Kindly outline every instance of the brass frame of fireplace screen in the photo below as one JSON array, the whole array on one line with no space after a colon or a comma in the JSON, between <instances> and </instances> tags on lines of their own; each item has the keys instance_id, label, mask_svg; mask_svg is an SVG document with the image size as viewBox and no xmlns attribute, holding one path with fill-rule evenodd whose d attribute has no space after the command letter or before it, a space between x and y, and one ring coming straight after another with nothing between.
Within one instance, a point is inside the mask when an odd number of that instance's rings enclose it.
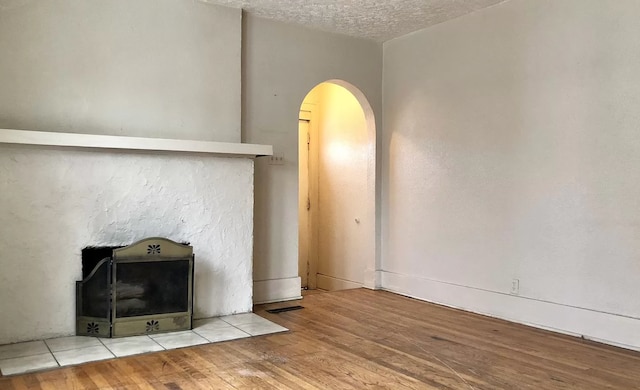
<instances>
[{"instance_id":1,"label":"brass frame of fireplace screen","mask_svg":"<svg viewBox=\"0 0 640 390\"><path fill-rule=\"evenodd\" d=\"M76 335L100 337L119 337L160 333L192 329L193 299L193 270L194 261L193 248L188 245L180 244L165 238L154 237L141 240L131 245L121 248L112 250L112 257L101 260L84 280L76 282ZM161 263L163 262L187 262L181 267L188 269L186 299L187 304L186 311L168 312L157 314L118 317L118 306L117 302L118 292L118 265L137 263ZM83 287L89 284L93 278L98 278L105 275L97 275L99 268L104 266L107 280L104 295L106 312L104 317L88 316L83 313Z\"/></svg>"}]
</instances>

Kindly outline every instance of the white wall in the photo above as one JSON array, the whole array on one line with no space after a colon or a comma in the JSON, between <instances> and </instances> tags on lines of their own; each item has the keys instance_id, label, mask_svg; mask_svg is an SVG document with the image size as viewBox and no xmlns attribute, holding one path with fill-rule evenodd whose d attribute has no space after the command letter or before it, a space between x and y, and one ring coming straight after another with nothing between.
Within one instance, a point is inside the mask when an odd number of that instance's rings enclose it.
<instances>
[{"instance_id":1,"label":"white wall","mask_svg":"<svg viewBox=\"0 0 640 390\"><path fill-rule=\"evenodd\" d=\"M107 1L55 0L43 1L23 0L10 2L0 7L0 128L86 133L233 142L240 142L241 44L241 11L188 0L111 0Z\"/></svg>"},{"instance_id":2,"label":"white wall","mask_svg":"<svg viewBox=\"0 0 640 390\"><path fill-rule=\"evenodd\" d=\"M164 236L174 240L192 242L196 256L195 275L195 317L205 317L252 310L253 160L211 158L203 155L136 153L47 148L12 147L0 144L0 314L0 343L74 334L75 302L74 282L81 277L80 250L87 245L125 245L147 236ZM241 141L241 57L242 11L189 0L156 0L89 2L80 0L9 1L0 5L0 128L233 142Z\"/></svg>"},{"instance_id":3,"label":"white wall","mask_svg":"<svg viewBox=\"0 0 640 390\"><path fill-rule=\"evenodd\" d=\"M638 115L640 47L640 2L629 0L606 2L595 0L515 0L385 43L384 48L384 91L383 286L388 289L432 301L640 349L640 300L636 299L640 264L640 177L634 174L640 161L640 119ZM513 278L520 279L519 296L509 295Z\"/></svg>"},{"instance_id":4,"label":"white wall","mask_svg":"<svg viewBox=\"0 0 640 390\"><path fill-rule=\"evenodd\" d=\"M297 213L298 191L298 115L301 103L310 90L323 81L334 79L343 79L359 88L369 101L375 113L381 113L382 46L375 42L322 32L260 18L248 14L244 16L243 53L243 141L253 143L265 143L273 145L275 153L284 153L285 165L268 165L267 159L257 159L256 166L254 277L256 302L297 298L300 294L300 280L298 276L298 251L297 247L298 217Z\"/></svg>"},{"instance_id":5,"label":"white wall","mask_svg":"<svg viewBox=\"0 0 640 390\"><path fill-rule=\"evenodd\" d=\"M127 245L145 237L160 236L179 242L190 242L195 252L194 317L199 318L250 311L252 307L252 234L253 202L253 160L247 159L214 158L200 155L83 151L70 149L40 148L0 145L0 294L0 344L19 341L73 334L75 330L75 281L81 279L81 249L87 246L106 246Z\"/></svg>"}]
</instances>

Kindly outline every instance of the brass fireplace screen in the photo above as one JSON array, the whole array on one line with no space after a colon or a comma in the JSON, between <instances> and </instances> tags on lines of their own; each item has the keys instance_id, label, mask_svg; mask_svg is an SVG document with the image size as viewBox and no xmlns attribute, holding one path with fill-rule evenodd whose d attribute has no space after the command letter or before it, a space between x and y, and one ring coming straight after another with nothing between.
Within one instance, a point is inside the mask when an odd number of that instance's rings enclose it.
<instances>
[{"instance_id":1,"label":"brass fireplace screen","mask_svg":"<svg viewBox=\"0 0 640 390\"><path fill-rule=\"evenodd\" d=\"M191 246L174 242L165 238L154 237L145 239L126 247L90 248L83 249L83 267L88 265L86 274L83 270L83 280L76 282L76 334L85 336L114 337L149 334L192 329L193 289L193 267L194 261L193 250ZM111 253L97 261L84 258L87 253L102 254Z\"/></svg>"}]
</instances>

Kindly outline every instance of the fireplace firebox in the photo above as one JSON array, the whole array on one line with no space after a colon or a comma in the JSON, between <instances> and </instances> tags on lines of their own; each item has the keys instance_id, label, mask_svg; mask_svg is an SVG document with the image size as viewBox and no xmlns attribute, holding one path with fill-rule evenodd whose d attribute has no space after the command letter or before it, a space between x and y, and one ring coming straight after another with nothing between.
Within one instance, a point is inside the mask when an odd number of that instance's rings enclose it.
<instances>
[{"instance_id":1,"label":"fireplace firebox","mask_svg":"<svg viewBox=\"0 0 640 390\"><path fill-rule=\"evenodd\" d=\"M177 243L165 238L154 237L142 240L125 247L86 248L83 252L83 280L76 282L76 335L107 337L118 337L159 333L192 329L193 297L193 269L194 261L193 248L189 245ZM96 259L96 255L108 255L105 257Z\"/></svg>"}]
</instances>

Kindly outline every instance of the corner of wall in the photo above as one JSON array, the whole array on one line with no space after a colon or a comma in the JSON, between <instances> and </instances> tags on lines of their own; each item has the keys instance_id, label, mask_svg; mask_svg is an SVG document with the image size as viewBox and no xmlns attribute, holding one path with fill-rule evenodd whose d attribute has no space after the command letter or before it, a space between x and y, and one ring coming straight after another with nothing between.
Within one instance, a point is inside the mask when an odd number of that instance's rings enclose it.
<instances>
[{"instance_id":1,"label":"corner of wall","mask_svg":"<svg viewBox=\"0 0 640 390\"><path fill-rule=\"evenodd\" d=\"M260 304L287 301L301 299L301 277L292 277L290 278L286 278L258 281L254 281L253 290L253 298L254 304Z\"/></svg>"}]
</instances>

